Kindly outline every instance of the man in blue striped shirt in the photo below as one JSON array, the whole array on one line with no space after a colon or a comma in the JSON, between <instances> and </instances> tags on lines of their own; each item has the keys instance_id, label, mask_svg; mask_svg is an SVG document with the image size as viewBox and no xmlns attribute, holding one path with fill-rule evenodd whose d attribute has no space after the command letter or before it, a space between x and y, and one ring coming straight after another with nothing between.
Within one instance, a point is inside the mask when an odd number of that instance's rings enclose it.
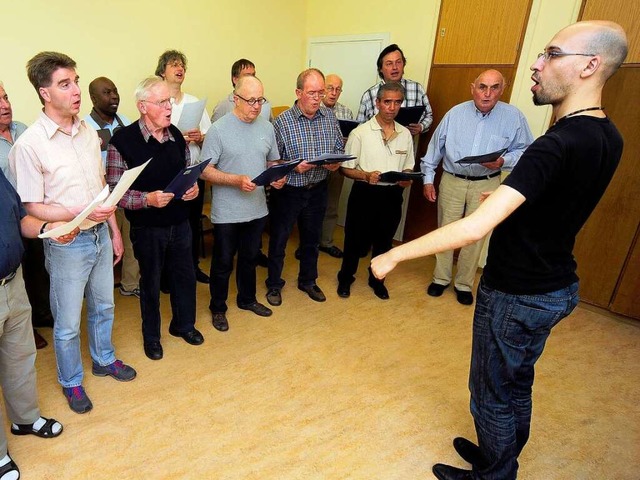
<instances>
[{"instance_id":1,"label":"man in blue striped shirt","mask_svg":"<svg viewBox=\"0 0 640 480\"><path fill-rule=\"evenodd\" d=\"M381 51L377 60L378 73L382 81L369 88L362 96L356 121L362 123L370 119L377 114L376 101L378 90L383 83L390 82L398 82L405 88L405 97L402 107L425 106L425 110L418 123L410 124L407 127L413 136L427 131L433 120L432 115L432 110L423 86L415 81L403 78L406 59L402 50L395 44L391 44Z\"/></svg>"},{"instance_id":2,"label":"man in blue striped shirt","mask_svg":"<svg viewBox=\"0 0 640 480\"><path fill-rule=\"evenodd\" d=\"M270 237L268 261L267 300L273 307L282 304L281 291L285 283L282 277L286 245L294 224L298 224L300 239L300 265L298 279L298 288L306 293L312 300L320 302L327 300L322 291L316 284L318 249L327 201L327 179L330 172L339 169L340 163L322 166L316 166L306 161L328 153L344 153L344 143L337 119L333 112L321 104L325 94L325 78L320 70L312 68L302 72L298 77L296 92L297 100L295 104L276 118L274 125L280 158L284 160L304 159L288 176L286 184L281 190L272 190L270 200Z\"/></svg>"},{"instance_id":3,"label":"man in blue striped shirt","mask_svg":"<svg viewBox=\"0 0 640 480\"><path fill-rule=\"evenodd\" d=\"M446 225L472 213L479 207L481 193L495 190L500 184L500 170L511 170L533 139L525 117L516 107L499 101L504 90L505 82L501 73L495 70L487 70L479 75L471 86L472 100L457 105L446 114L432 136L426 155L421 160L421 169L424 174L424 195L428 201L435 202L437 197L434 181L436 167L443 160L443 175L439 185L438 214L438 227ZM479 241L461 249L458 259L454 288L459 303L469 305L473 303L472 290L483 241ZM436 254L436 264L432 282L426 291L430 296L439 297L452 281L453 251ZM465 157L491 153L506 149L499 158L490 162L465 164L455 163Z\"/></svg>"}]
</instances>

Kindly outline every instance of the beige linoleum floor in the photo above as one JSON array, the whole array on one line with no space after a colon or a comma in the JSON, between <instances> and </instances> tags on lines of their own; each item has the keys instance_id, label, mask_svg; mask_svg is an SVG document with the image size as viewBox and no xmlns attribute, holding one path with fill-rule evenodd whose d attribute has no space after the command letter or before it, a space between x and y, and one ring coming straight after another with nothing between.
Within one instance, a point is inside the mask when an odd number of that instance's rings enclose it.
<instances>
[{"instance_id":1,"label":"beige linoleum floor","mask_svg":"<svg viewBox=\"0 0 640 480\"><path fill-rule=\"evenodd\" d=\"M319 283L329 298L325 304L314 303L294 287L297 268L290 242L282 304L267 320L236 308L233 296L229 310L230 331L219 334L210 324L207 286L198 284L198 326L206 342L197 348L167 334L170 310L167 296L163 296L163 361L152 362L143 355L137 299L116 294L114 337L117 356L137 368L138 378L129 383L91 376L88 351L84 341L85 385L95 407L89 414L77 415L69 410L58 386L52 346L38 352L37 365L42 414L55 417L64 424L64 434L55 440L9 436L9 450L21 469L23 479L286 479L432 479L431 465L439 461L466 467L450 445L456 435L476 438L468 408L467 378L470 350L472 307L459 306L450 288L437 300L424 293L433 267L432 257L403 264L388 279L391 301L378 301L366 284L366 264L363 259L350 299L340 299L335 292L339 261L321 253ZM539 363L535 385L532 437L521 457L520 480L640 479L640 322L605 315L582 305L556 328ZM266 270L259 268L258 297L264 301ZM40 329L46 339L51 340L51 329ZM210 256L202 262L208 268Z\"/></svg>"}]
</instances>

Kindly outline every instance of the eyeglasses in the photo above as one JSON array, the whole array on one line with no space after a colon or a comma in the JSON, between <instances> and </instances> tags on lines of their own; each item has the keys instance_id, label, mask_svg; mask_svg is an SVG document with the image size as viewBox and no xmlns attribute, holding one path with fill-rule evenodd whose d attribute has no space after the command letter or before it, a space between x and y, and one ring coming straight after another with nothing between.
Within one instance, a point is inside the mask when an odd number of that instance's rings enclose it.
<instances>
[{"instance_id":1,"label":"eyeglasses","mask_svg":"<svg viewBox=\"0 0 640 480\"><path fill-rule=\"evenodd\" d=\"M176 68L185 68L185 66L181 61L175 60L176 61L169 62L168 65L173 67Z\"/></svg>"},{"instance_id":2,"label":"eyeglasses","mask_svg":"<svg viewBox=\"0 0 640 480\"><path fill-rule=\"evenodd\" d=\"M157 101L141 100L141 102L154 104L155 105L160 108L166 108L164 109L171 107L171 98L167 98L162 100Z\"/></svg>"},{"instance_id":3,"label":"eyeglasses","mask_svg":"<svg viewBox=\"0 0 640 480\"><path fill-rule=\"evenodd\" d=\"M326 86L326 90L329 94L330 93L334 92L339 94L340 93L343 91L341 87L337 87L335 88L331 86L327 87Z\"/></svg>"},{"instance_id":4,"label":"eyeglasses","mask_svg":"<svg viewBox=\"0 0 640 480\"><path fill-rule=\"evenodd\" d=\"M538 54L537 57L538 58L544 57L544 61L549 62L551 59L566 56L587 56L591 57L596 55L595 54L587 53L574 53L558 51L545 51Z\"/></svg>"},{"instance_id":5,"label":"eyeglasses","mask_svg":"<svg viewBox=\"0 0 640 480\"><path fill-rule=\"evenodd\" d=\"M311 98L315 98L322 99L326 97L326 93L323 89L319 91L311 91L303 92L307 97Z\"/></svg>"},{"instance_id":6,"label":"eyeglasses","mask_svg":"<svg viewBox=\"0 0 640 480\"><path fill-rule=\"evenodd\" d=\"M267 101L267 99L263 97L247 99L241 96L236 93L234 95L243 100L249 105L252 106L257 105L255 104L261 105L265 104Z\"/></svg>"}]
</instances>

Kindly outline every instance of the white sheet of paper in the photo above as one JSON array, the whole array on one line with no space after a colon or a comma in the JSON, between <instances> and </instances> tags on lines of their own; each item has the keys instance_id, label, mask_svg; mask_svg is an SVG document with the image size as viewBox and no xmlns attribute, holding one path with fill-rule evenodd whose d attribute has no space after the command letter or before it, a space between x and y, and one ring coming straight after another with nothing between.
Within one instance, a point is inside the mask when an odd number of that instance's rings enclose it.
<instances>
[{"instance_id":1,"label":"white sheet of paper","mask_svg":"<svg viewBox=\"0 0 640 480\"><path fill-rule=\"evenodd\" d=\"M151 158L139 166L125 171L118 183L103 204L106 207L116 206L122 197L130 187L142 171L148 165L152 158Z\"/></svg>"},{"instance_id":2,"label":"white sheet of paper","mask_svg":"<svg viewBox=\"0 0 640 480\"><path fill-rule=\"evenodd\" d=\"M176 126L182 133L199 127L202 116L206 106L207 98L191 103L185 103L179 120Z\"/></svg>"},{"instance_id":3,"label":"white sheet of paper","mask_svg":"<svg viewBox=\"0 0 640 480\"><path fill-rule=\"evenodd\" d=\"M52 238L64 235L72 231L82 223L93 211L105 201L109 194L108 184L98 195L81 213L68 223L48 231L42 234L38 235L38 238Z\"/></svg>"}]
</instances>

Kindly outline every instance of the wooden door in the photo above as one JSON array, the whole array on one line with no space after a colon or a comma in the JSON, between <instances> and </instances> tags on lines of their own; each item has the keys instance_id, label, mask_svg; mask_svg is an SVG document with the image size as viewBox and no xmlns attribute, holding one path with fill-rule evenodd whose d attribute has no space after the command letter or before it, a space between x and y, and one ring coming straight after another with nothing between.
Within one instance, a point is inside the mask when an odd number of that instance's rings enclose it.
<instances>
[{"instance_id":1,"label":"wooden door","mask_svg":"<svg viewBox=\"0 0 640 480\"><path fill-rule=\"evenodd\" d=\"M623 154L619 167L602 200L578 236L574 253L578 263L578 274L581 280L581 300L624 314L640 318L640 253L638 249L638 232L640 228L640 169L637 162L640 157L640 87L640 5L636 2L629 2L621 0L587 0L583 5L581 20L597 19L614 21L622 25L628 34L630 50L624 66L609 81L604 90L602 103L607 114L620 130L625 142Z\"/></svg>"},{"instance_id":2,"label":"wooden door","mask_svg":"<svg viewBox=\"0 0 640 480\"><path fill-rule=\"evenodd\" d=\"M513 0L509 2L489 0L481 5L468 0L442 0L433 62L426 91L433 110L433 123L429 133L421 136L417 153L416 168L419 168L419 160L425 153L432 133L447 111L457 104L471 99L470 85L479 73L490 68L498 69L505 77L507 85L501 100L509 102L522 42L531 6L531 0ZM422 184L416 181L411 189L403 238L406 242L437 228L437 212L436 205L427 201L422 194ZM435 182L439 183L440 167Z\"/></svg>"}]
</instances>

